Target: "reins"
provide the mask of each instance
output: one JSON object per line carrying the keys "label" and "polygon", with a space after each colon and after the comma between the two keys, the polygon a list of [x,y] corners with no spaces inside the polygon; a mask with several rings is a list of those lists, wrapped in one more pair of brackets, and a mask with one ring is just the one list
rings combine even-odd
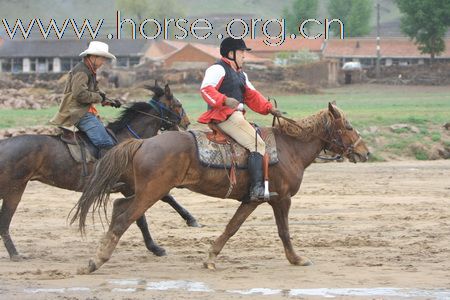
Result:
{"label": "reins", "polygon": [[[346,154],[356,147],[362,140],[360,136],[355,143],[347,146],[342,142],[342,136],[341,138],[341,142],[338,142],[336,138],[333,137],[335,131],[339,131],[342,129],[336,129],[336,122],[343,119],[339,118],[337,119],[333,116],[332,116],[335,126],[333,126],[333,131],[328,135],[332,138],[328,139],[317,135],[313,135],[313,136],[332,146],[334,146],[342,150],[342,154]],[[303,129],[296,121],[290,118],[280,115],[282,116],[273,116],[272,127],[275,127],[276,123],[278,123],[278,125],[281,129],[281,124],[280,119],[282,119],[301,130]],[[328,161],[335,161],[343,159],[340,153],[337,156],[331,157],[318,156],[317,158]],[[273,98],[269,101],[274,101],[275,107],[277,107],[277,101]],[[323,149],[324,151],[327,149]]]}

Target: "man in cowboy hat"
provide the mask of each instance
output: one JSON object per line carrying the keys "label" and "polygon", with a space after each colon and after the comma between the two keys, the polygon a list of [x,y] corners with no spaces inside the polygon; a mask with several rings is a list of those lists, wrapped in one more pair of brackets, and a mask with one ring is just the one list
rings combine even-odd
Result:
{"label": "man in cowboy hat", "polygon": [[79,55],[84,59],[76,65],[70,72],[66,82],[63,99],[58,112],[50,121],[51,124],[61,126],[71,126],[75,125],[79,130],[85,132],[91,141],[99,150],[101,154],[115,145],[115,142],[106,130],[103,124],[98,117],[98,112],[93,104],[99,103],[115,107],[120,107],[120,102],[116,100],[113,102],[107,100],[105,94],[98,89],[96,78],[96,72],[104,63],[108,59],[115,59],[115,56],[109,52],[109,48],[107,44],[99,41],[92,41],[87,49]]}
{"label": "man in cowboy hat", "polygon": [[263,167],[263,157],[265,153],[265,144],[261,137],[257,135],[255,130],[245,118],[243,106],[245,104],[254,111],[265,115],[269,113],[279,117],[281,114],[263,95],[256,90],[250,82],[246,73],[242,71],[242,67],[245,56],[245,51],[251,51],[242,39],[235,39],[228,37],[221,42],[220,49],[221,59],[207,69],[201,87],[201,95],[208,105],[208,109],[205,113],[201,115],[198,121],[206,124],[211,122],[216,123],[219,128],[234,139],[238,143],[250,151],[248,162],[248,169],[251,183],[250,190],[250,200],[253,201],[264,198]]}

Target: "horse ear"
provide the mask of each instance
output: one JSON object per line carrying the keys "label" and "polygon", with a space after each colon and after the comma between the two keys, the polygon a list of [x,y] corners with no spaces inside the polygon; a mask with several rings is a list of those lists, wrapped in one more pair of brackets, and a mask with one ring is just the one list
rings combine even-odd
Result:
{"label": "horse ear", "polygon": [[339,113],[336,109],[334,105],[335,105],[336,102],[334,100],[333,102],[329,102],[328,105],[329,112],[334,116],[335,119],[340,118],[340,114]]}
{"label": "horse ear", "polygon": [[144,87],[149,90],[155,93],[156,89],[156,86],[146,85]]}
{"label": "horse ear", "polygon": [[171,92],[168,82],[165,86],[164,90],[165,94],[166,97],[170,97],[171,96]]}
{"label": "horse ear", "polygon": [[330,103],[335,106],[337,105],[336,100],[334,100]]}

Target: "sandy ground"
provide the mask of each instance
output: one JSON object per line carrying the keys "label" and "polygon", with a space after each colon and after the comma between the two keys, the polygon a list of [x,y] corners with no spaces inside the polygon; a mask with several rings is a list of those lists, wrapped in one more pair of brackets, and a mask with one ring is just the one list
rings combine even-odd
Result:
{"label": "sandy ground", "polygon": [[11,232],[19,252],[26,257],[22,262],[11,262],[4,248],[0,246],[0,299],[251,299],[308,298],[318,296],[349,295],[353,298],[391,299],[401,297],[401,291],[414,298],[450,298],[450,160],[425,162],[415,161],[359,164],[341,163],[315,164],[307,170],[301,190],[293,200],[290,217],[292,239],[297,251],[313,260],[314,266],[298,267],[289,265],[284,255],[282,244],[278,236],[270,205],[261,205],[228,243],[218,259],[216,272],[201,267],[210,244],[222,231],[239,204],[234,201],[205,197],[186,190],[176,190],[173,194],[203,224],[204,228],[191,228],[165,203],[157,203],[147,214],[154,237],[169,252],[167,257],[156,257],[148,253],[136,226],[132,226],[123,237],[111,260],[94,274],[85,276],[76,275],[76,268],[85,265],[95,250],[103,229],[98,219],[88,227],[87,238],[82,238],[74,226],[68,226],[65,218],[80,194],[30,182],[13,221]]}

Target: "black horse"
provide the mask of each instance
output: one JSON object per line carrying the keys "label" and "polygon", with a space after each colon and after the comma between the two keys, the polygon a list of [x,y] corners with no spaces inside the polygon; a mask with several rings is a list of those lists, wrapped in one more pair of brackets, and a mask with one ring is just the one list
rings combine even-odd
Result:
{"label": "black horse", "polygon": [[[82,191],[87,178],[83,178],[83,165],[77,162],[72,158],[67,146],[59,136],[47,135],[22,135],[0,141],[0,197],[3,201],[0,213],[0,235],[10,256],[11,260],[16,261],[21,259],[9,234],[10,223],[28,182],[34,180],[60,188],[77,191]],[[147,87],[155,93],[151,102],[137,102],[126,108],[118,119],[107,126],[110,130],[114,132],[119,142],[132,138],[148,138],[156,135],[160,129],[178,130],[178,126],[186,129],[189,124],[189,120],[181,104],[173,95],[167,84],[164,89],[156,84],[152,87]],[[147,249],[159,256],[165,255],[165,251],[152,240],[144,214],[136,222],[142,232]],[[186,221],[189,226],[198,226],[194,217],[186,210],[176,202],[172,196],[166,195],[161,200],[170,204]],[[126,198],[134,194],[133,187],[123,186],[119,190]],[[94,163],[87,164],[87,172],[92,172]]]}

